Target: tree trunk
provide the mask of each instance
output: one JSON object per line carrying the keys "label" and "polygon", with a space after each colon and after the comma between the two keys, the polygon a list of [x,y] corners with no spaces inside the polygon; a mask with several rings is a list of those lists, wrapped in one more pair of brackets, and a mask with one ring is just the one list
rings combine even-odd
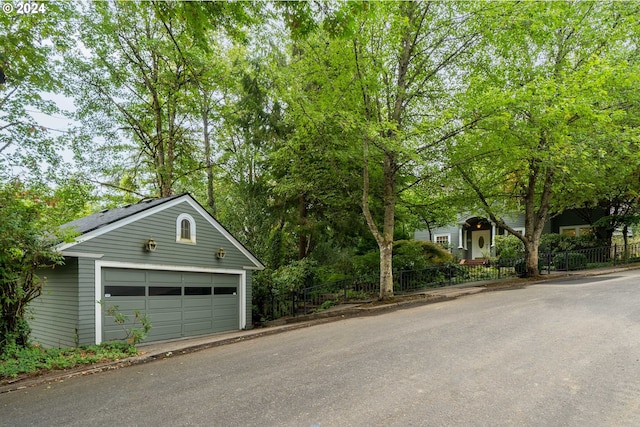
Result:
{"label": "tree trunk", "polygon": [[379,244],[380,250],[380,289],[379,298],[381,301],[394,296],[393,282],[392,263],[393,241],[392,241]]}
{"label": "tree trunk", "polygon": [[383,192],[384,212],[383,233],[380,232],[374,220],[369,207],[369,192],[368,143],[366,137],[364,141],[363,172],[364,181],[363,184],[363,191],[362,208],[367,224],[377,243],[380,251],[380,291],[379,298],[382,300],[393,297],[393,278],[392,263],[393,243],[395,212],[395,196],[396,174],[395,153],[389,152],[385,153],[384,165]]}
{"label": "tree trunk", "polygon": [[308,247],[308,233],[307,229],[308,221],[307,217],[308,213],[307,208],[306,198],[304,194],[300,194],[298,198],[299,210],[298,227],[299,241],[298,250],[299,248],[298,259],[300,260],[304,259],[307,255]]}
{"label": "tree trunk", "polygon": [[533,242],[528,240],[525,246],[525,257],[526,277],[535,277],[539,275],[539,264],[538,242]]}
{"label": "tree trunk", "polygon": [[216,208],[214,196],[214,190],[213,186],[214,180],[211,146],[209,126],[209,101],[204,90],[201,90],[201,96],[203,97],[203,101],[201,108],[203,131],[203,138],[205,153],[205,162],[207,178],[207,206],[211,214],[215,216],[216,214]]}

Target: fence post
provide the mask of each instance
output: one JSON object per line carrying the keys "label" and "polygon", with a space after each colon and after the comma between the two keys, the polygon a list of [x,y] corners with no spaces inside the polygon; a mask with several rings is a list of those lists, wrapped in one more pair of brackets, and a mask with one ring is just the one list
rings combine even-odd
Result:
{"label": "fence post", "polygon": [[550,274],[551,262],[551,253],[550,249],[547,253],[547,274]]}
{"label": "fence post", "polygon": [[566,271],[569,271],[569,267],[568,262],[569,256],[568,258],[569,251],[567,248],[565,251],[565,267]]}
{"label": "fence post", "polygon": [[344,289],[343,298],[343,303],[346,303],[347,301],[347,293],[348,281],[345,279],[343,279],[343,291]]}
{"label": "fence post", "polygon": [[613,266],[616,266],[617,252],[617,244],[614,244],[614,253],[613,262]]}
{"label": "fence post", "polygon": [[296,292],[292,290],[291,293],[291,314],[294,318],[296,316],[295,303],[295,294]]}
{"label": "fence post", "polygon": [[452,283],[453,276],[452,271],[452,264],[450,263],[448,263],[448,283],[451,287]]}

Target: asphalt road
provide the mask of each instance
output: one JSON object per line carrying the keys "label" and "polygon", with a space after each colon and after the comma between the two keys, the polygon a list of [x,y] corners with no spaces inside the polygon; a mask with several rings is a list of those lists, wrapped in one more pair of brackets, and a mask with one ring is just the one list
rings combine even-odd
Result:
{"label": "asphalt road", "polygon": [[483,293],[455,300],[368,317],[347,319],[157,361],[0,395],[0,426],[177,426],[188,425],[215,426],[562,426],[640,426],[640,270],[613,275],[533,285],[523,289]]}

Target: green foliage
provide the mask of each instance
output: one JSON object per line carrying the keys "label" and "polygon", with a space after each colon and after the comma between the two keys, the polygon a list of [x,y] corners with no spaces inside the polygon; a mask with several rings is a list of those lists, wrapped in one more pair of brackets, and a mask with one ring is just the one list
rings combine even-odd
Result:
{"label": "green foliage", "polygon": [[585,254],[572,252],[564,253],[557,253],[553,258],[553,264],[557,270],[579,270],[587,268],[587,257]]}
{"label": "green foliage", "polygon": [[[393,254],[393,262],[394,270],[398,271],[407,270],[420,270],[432,266],[445,264],[453,261],[453,255],[441,247],[431,242],[414,240],[401,240],[394,243]],[[363,255],[353,257],[353,269],[356,275],[367,275],[379,273],[379,250],[372,250]]]}
{"label": "green foliage", "polygon": [[0,351],[11,345],[26,346],[28,342],[29,330],[26,317],[26,310],[30,302],[40,295],[46,279],[35,274],[40,269],[51,268],[62,263],[62,256],[52,249],[52,244],[62,238],[57,229],[51,226],[47,203],[18,181],[8,184],[0,184]]}
{"label": "green foliage", "polygon": [[[253,318],[257,321],[266,320],[268,308],[273,300],[283,300],[288,301],[293,293],[304,287],[311,286],[318,284],[318,267],[316,261],[308,258],[298,261],[293,261],[288,264],[275,269],[267,268],[254,274],[252,286],[253,298],[252,304]],[[275,313],[275,317],[279,317],[279,308],[272,308]]]}
{"label": "green foliage", "polygon": [[524,245],[520,239],[513,235],[509,234],[510,235],[499,235],[495,236],[495,243],[496,257],[503,260],[508,259],[513,259],[520,258],[524,256]]}
{"label": "green foliage", "polygon": [[423,269],[430,266],[444,264],[453,260],[452,254],[432,242],[413,240],[401,240],[394,243],[393,258],[394,270],[414,270]]}
{"label": "green foliage", "polygon": [[[134,346],[146,339],[148,333],[151,329],[152,326],[146,314],[142,314],[139,310],[134,310],[134,318],[130,320],[130,317],[121,312],[116,304],[115,306],[106,307],[106,314],[112,317],[115,323],[122,327],[124,335],[120,340]],[[103,300],[98,303],[103,304]]]}
{"label": "green foliage", "polygon": [[56,133],[52,134],[51,130],[41,124],[39,112],[50,115],[60,113],[59,108],[44,93],[59,93],[62,77],[56,55],[64,51],[72,39],[68,24],[75,11],[70,2],[46,2],[46,13],[17,15],[13,13],[0,13],[0,75],[4,77],[0,82],[0,178],[4,180],[18,173],[23,177],[56,176],[55,172],[48,168],[57,166],[61,161],[59,153],[60,141]]}
{"label": "green foliage", "polygon": [[549,252],[554,253],[563,252],[569,250],[576,250],[592,248],[605,245],[593,235],[573,236],[555,233],[548,233],[541,236],[539,248],[539,253],[541,254]]}
{"label": "green foliage", "polygon": [[332,300],[328,300],[323,302],[317,311],[323,311],[328,309],[337,304],[336,303],[336,302]]}
{"label": "green foliage", "polygon": [[14,345],[5,348],[0,355],[0,379],[16,377],[20,374],[59,369],[66,369],[81,365],[117,360],[138,354],[135,346],[120,342],[109,342],[104,344],[60,349],[55,348],[46,349],[36,346],[29,346],[25,347]]}
{"label": "green foliage", "polygon": [[316,271],[317,263],[313,260],[306,258],[299,261],[294,261],[276,270],[272,273],[272,280],[273,286],[279,290],[279,292],[289,292],[296,291],[304,287],[308,287],[317,284],[316,275]]}

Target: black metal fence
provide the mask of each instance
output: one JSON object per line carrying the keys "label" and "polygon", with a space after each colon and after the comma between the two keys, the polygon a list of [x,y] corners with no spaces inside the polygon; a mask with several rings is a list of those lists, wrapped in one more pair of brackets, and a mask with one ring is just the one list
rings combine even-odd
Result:
{"label": "black metal fence", "polygon": [[[324,310],[338,304],[366,302],[376,298],[379,293],[379,274],[353,277],[305,288],[285,294],[271,294],[265,312],[268,318],[274,319],[285,316],[294,316]],[[439,265],[420,270],[402,271],[393,272],[394,294],[400,295],[427,289],[448,286],[465,283],[522,276],[526,270],[524,259],[475,260],[469,263]],[[539,271],[543,274],[550,274],[556,271],[569,271],[611,266],[640,262],[640,243],[625,246],[621,245],[574,250],[559,250],[539,254]]]}

